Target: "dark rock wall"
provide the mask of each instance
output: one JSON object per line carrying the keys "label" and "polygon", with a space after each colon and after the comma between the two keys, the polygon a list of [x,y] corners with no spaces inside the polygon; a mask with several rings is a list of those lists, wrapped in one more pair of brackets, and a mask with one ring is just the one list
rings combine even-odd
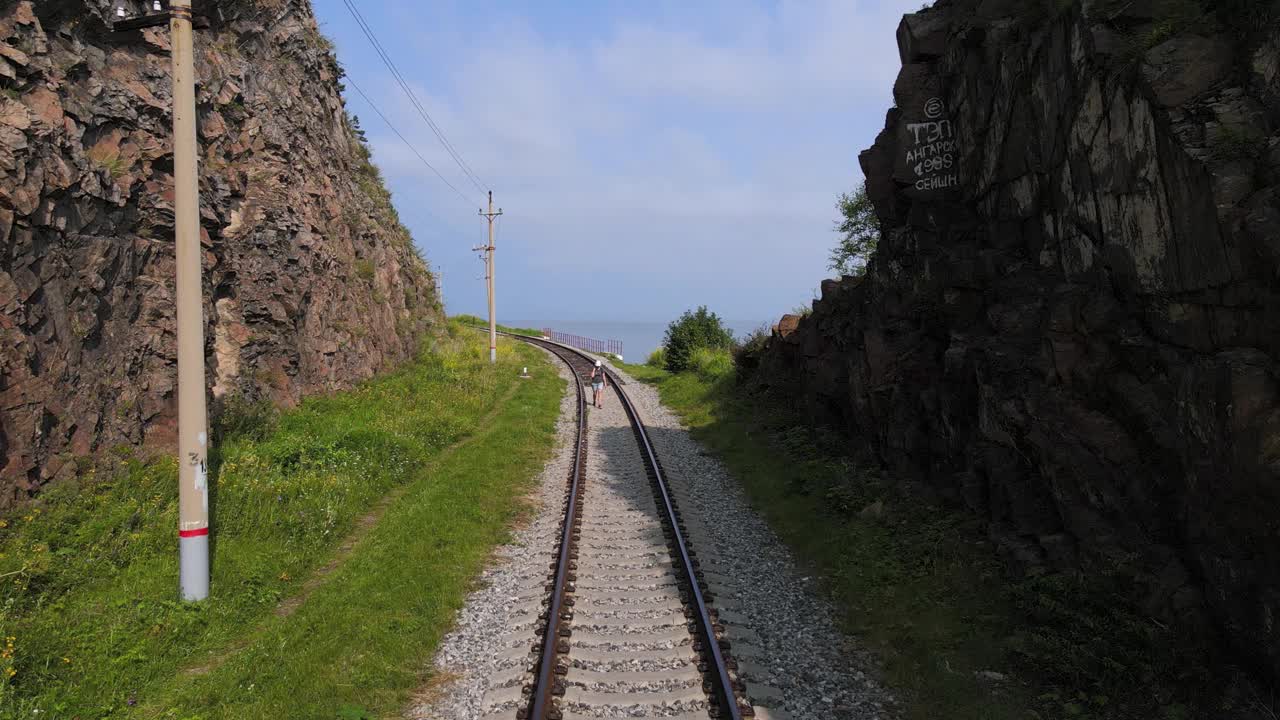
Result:
{"label": "dark rock wall", "polygon": [[810,316],[782,319],[752,380],[796,390],[817,423],[839,426],[873,447],[894,478],[926,485],[985,516],[1000,550],[1017,570],[1034,573],[1056,568],[1120,566],[1131,569],[1152,613],[1195,631],[1215,629],[1266,674],[1280,676],[1280,193],[1280,37],[1250,42],[1223,35],[1173,37],[1138,55],[1120,38],[1126,28],[1145,38],[1159,20],[1130,2],[1100,20],[1078,7],[1037,16],[1022,2],[942,0],[935,7],[906,17],[898,34],[903,63],[884,131],[860,159],[884,232],[866,276],[826,282]]}
{"label": "dark rock wall", "polygon": [[[74,472],[75,460],[118,444],[170,447],[176,430],[170,58],[167,26],[115,40],[107,36],[108,0],[0,1],[0,509],[35,492],[46,482]],[[440,314],[433,278],[396,216],[349,123],[339,91],[340,69],[305,0],[218,2],[223,14],[197,36],[197,59],[201,206],[208,378],[214,401],[240,395],[293,403],[305,394],[345,387],[407,357]]]}

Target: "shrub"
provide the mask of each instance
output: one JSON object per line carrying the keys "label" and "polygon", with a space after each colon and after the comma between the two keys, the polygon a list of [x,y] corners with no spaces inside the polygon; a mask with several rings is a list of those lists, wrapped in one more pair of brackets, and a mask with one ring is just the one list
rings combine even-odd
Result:
{"label": "shrub", "polygon": [[715,313],[709,312],[705,306],[699,306],[696,311],[687,311],[679,318],[668,326],[664,341],[666,370],[677,373],[688,368],[695,350],[702,348],[729,350],[733,344],[733,336]]}
{"label": "shrub", "polygon": [[766,325],[760,325],[735,346],[733,352],[733,362],[740,375],[743,371],[753,369],[758,362],[758,356],[764,350],[771,335],[771,329]]}
{"label": "shrub", "polygon": [[691,354],[686,370],[692,373],[705,382],[713,382],[733,374],[734,370],[734,362],[730,350],[723,348],[717,348],[701,347],[694,350]]}
{"label": "shrub", "polygon": [[659,347],[649,354],[648,358],[646,360],[646,365],[651,367],[660,369],[665,368],[666,362],[666,355],[664,347]]}
{"label": "shrub", "polygon": [[376,273],[375,267],[372,261],[368,259],[360,259],[355,264],[355,270],[358,277],[367,282],[372,282]]}

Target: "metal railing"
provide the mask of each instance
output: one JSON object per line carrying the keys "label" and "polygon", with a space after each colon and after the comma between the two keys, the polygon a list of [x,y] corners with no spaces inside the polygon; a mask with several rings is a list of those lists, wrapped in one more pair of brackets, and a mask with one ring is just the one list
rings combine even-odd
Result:
{"label": "metal railing", "polygon": [[595,354],[611,354],[623,358],[623,342],[619,340],[602,340],[553,330],[545,327],[543,331],[545,337],[555,342],[577,348]]}

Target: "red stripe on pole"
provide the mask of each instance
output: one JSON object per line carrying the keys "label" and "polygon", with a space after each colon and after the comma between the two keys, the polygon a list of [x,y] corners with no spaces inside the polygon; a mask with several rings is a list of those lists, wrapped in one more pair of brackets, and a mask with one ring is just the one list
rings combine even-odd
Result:
{"label": "red stripe on pole", "polygon": [[179,536],[183,538],[202,536],[208,535],[209,531],[208,527],[202,528],[187,530],[179,530]]}

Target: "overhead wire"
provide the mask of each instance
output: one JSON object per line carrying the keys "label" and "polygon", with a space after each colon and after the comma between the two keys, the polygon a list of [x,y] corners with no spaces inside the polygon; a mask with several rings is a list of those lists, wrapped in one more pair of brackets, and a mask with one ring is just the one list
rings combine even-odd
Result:
{"label": "overhead wire", "polygon": [[[464,195],[437,170],[398,129],[381,110],[350,76],[346,76],[345,80],[365,101],[401,141],[412,151],[415,156],[443,182],[449,187],[465,202],[470,204],[470,200]],[[453,232],[458,232],[447,225],[436,216],[437,221]],[[422,208],[427,214],[432,215],[429,210]]]}
{"label": "overhead wire", "polygon": [[463,173],[482,194],[487,191],[487,185],[480,180],[478,176],[465,161],[421,103],[378,39],[372,29],[351,0],[343,0],[344,4],[381,59],[419,114]]}

